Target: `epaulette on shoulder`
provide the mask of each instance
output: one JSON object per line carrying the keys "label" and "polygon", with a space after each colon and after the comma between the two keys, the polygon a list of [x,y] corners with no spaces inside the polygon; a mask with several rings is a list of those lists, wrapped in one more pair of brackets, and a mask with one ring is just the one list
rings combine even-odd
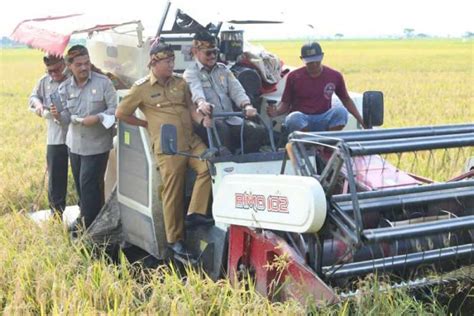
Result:
{"label": "epaulette on shoulder", "polygon": [[149,80],[150,79],[150,75],[148,75],[142,78],[137,80],[134,84],[134,85],[138,86],[143,84]]}

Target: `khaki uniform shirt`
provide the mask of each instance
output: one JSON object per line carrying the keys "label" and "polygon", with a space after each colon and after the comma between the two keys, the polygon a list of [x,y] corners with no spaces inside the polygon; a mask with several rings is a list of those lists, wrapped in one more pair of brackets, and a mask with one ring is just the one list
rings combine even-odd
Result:
{"label": "khaki uniform shirt", "polygon": [[72,153],[86,156],[104,153],[112,149],[113,127],[107,129],[100,123],[90,126],[84,126],[81,124],[73,124],[71,121],[71,116],[76,115],[80,118],[84,118],[89,115],[115,115],[117,103],[117,97],[115,88],[109,78],[104,75],[91,71],[87,83],[82,87],[78,87],[73,76],[69,78],[60,85],[58,89],[64,109],[61,113],[60,120],[62,124],[69,124],[69,127],[66,139],[66,144]]}
{"label": "khaki uniform shirt", "polygon": [[153,73],[137,81],[132,87],[128,95],[123,98],[118,107],[118,111],[126,115],[132,115],[138,107],[142,111],[148,122],[148,130],[150,134],[155,153],[161,153],[160,136],[161,126],[164,124],[173,124],[177,127],[178,147],[178,151],[187,151],[195,147],[201,142],[198,136],[194,134],[193,129],[189,105],[192,104],[189,90],[185,81],[179,76],[175,74],[169,78],[164,86],[159,83]]}
{"label": "khaki uniform shirt", "polygon": [[192,94],[192,99],[195,103],[198,99],[203,99],[215,106],[213,111],[216,113],[225,112],[234,112],[232,100],[238,108],[243,104],[248,103],[250,104],[250,100],[241,84],[235,77],[231,71],[223,64],[217,63],[209,73],[200,62],[196,60],[195,64],[185,70],[183,76],[188,84]]}
{"label": "khaki uniform shirt", "polygon": [[[35,109],[34,99],[39,100],[42,104],[46,106],[50,106],[52,102],[50,97],[59,87],[60,83],[53,80],[50,75],[46,74],[39,80],[37,84],[34,88],[30,96],[29,101],[29,107]],[[54,122],[54,118],[51,117],[46,119],[47,123],[47,145],[61,145],[65,144],[67,131],[68,127],[67,124],[58,124]]]}

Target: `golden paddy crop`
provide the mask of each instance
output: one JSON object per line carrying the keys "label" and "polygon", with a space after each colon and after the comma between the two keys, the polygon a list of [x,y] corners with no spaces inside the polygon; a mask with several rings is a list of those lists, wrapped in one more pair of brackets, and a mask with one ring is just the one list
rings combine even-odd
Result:
{"label": "golden paddy crop", "polygon": [[[47,197],[45,185],[45,123],[27,110],[28,97],[35,83],[44,72],[40,52],[28,49],[1,50],[0,70],[0,314],[149,314],[189,314],[204,315],[227,314],[305,314],[310,307],[299,306],[296,302],[271,303],[254,292],[251,286],[234,289],[224,280],[216,283],[191,272],[186,279],[180,279],[172,268],[161,268],[152,273],[132,277],[133,268],[124,261],[118,265],[112,265],[102,255],[94,259],[86,242],[82,240],[71,241],[59,222],[53,221],[41,226],[35,225],[23,215],[22,211],[47,207]],[[422,41],[324,41],[322,45],[325,55],[324,63],[342,72],[350,91],[380,90],[384,92],[385,104],[385,127],[397,127],[474,122],[474,66],[472,41],[448,40],[426,40]],[[401,292],[389,292],[368,297],[360,301],[348,301],[339,306],[323,309],[318,312],[345,315],[349,313],[372,314],[420,314],[443,313],[445,309],[435,302],[422,303]],[[276,53],[288,65],[300,66],[299,49],[302,42],[272,42],[261,42],[268,50]],[[474,155],[471,151],[463,151],[452,169],[461,169],[464,158]],[[68,203],[75,203],[75,190],[70,176]],[[443,165],[443,159],[452,159],[442,155],[436,160]],[[418,171],[424,167],[416,167],[414,171]]]}

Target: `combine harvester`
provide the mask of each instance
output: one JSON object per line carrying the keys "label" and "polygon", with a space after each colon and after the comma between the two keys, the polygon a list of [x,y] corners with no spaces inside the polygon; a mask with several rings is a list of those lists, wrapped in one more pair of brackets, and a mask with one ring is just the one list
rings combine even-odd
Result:
{"label": "combine harvester", "polygon": [[[263,55],[254,55],[254,66],[238,62],[238,57],[246,50],[240,30],[221,31],[222,24],[202,26],[179,9],[169,31],[164,28],[170,5],[165,10],[157,35],[174,46],[176,57],[176,71],[183,71],[191,62],[189,51],[193,33],[205,29],[220,38],[221,58],[229,64],[258,109],[270,135],[269,149],[264,152],[222,156],[217,155],[218,134],[210,130],[211,147],[206,154],[198,158],[207,160],[213,183],[212,213],[217,225],[209,227],[195,227],[187,229],[187,246],[198,256],[198,262],[213,280],[226,275],[235,283],[248,274],[252,277],[259,292],[273,299],[295,298],[301,301],[337,302],[353,290],[354,281],[370,274],[389,275],[395,286],[417,287],[473,277],[474,241],[474,162],[472,158],[474,145],[474,124],[367,130],[360,130],[352,116],[345,132],[292,133],[284,150],[275,148],[272,135],[281,133],[281,118],[273,120],[266,116],[266,107],[279,100],[286,80],[285,76],[275,82],[263,79],[265,72],[258,66],[264,63]],[[127,247],[139,247],[160,261],[170,257],[166,243],[162,204],[158,193],[161,182],[146,129],[117,122],[116,168],[109,168],[106,182],[116,184],[116,190],[109,189],[108,201],[88,232],[94,240]],[[143,38],[140,21],[120,25],[100,26],[88,29],[91,59],[100,69],[113,73],[128,85],[147,73],[146,66],[150,41]],[[379,91],[360,94],[351,94],[368,127],[381,126],[383,119],[383,96]],[[168,154],[187,154],[176,152],[176,132],[174,126],[164,126],[162,130],[162,148]],[[58,42],[35,45],[48,51],[65,50]],[[187,192],[183,192],[183,198],[189,198],[193,177],[190,173]],[[21,39],[22,30],[32,29],[22,24],[17,29],[17,39]],[[467,160],[464,173],[458,168]],[[131,25],[132,31],[118,31]],[[119,96],[125,95],[127,90],[119,90]],[[236,116],[235,112],[219,116]],[[333,104],[341,103],[335,96]]]}
{"label": "combine harvester", "polygon": [[[389,274],[392,280],[398,280],[397,286],[422,286],[443,283],[461,278],[472,279],[474,255],[474,169],[446,181],[435,181],[408,173],[399,168],[406,155],[411,164],[418,159],[429,168],[436,165],[441,168],[449,165],[448,159],[459,159],[472,151],[474,144],[474,124],[461,125],[375,130],[292,134],[284,152],[250,154],[236,157],[209,159],[214,181],[213,215],[218,223],[227,224],[229,237],[227,265],[228,276],[235,282],[242,273],[248,273],[255,278],[256,289],[270,297],[277,293],[279,298],[296,297],[303,301],[310,297],[317,300],[333,302],[338,300],[334,287],[350,288],[351,282],[372,273]],[[168,145],[163,146],[171,155],[176,137],[172,132],[164,136]],[[270,266],[283,257],[287,265],[281,272]],[[290,175],[286,167],[287,160],[291,162],[295,175]],[[276,160],[279,169],[270,170]],[[220,240],[206,241],[218,245]],[[454,270],[458,272],[445,274]]]}

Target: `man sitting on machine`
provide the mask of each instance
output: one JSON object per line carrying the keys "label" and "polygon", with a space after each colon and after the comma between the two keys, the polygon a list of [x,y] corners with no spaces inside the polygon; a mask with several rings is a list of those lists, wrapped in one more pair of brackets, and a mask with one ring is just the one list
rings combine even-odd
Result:
{"label": "man sitting on machine", "polygon": [[[216,47],[216,38],[207,32],[198,32],[194,37],[192,44],[192,53],[195,58],[195,64],[185,70],[184,77],[190,88],[192,95],[192,101],[198,106],[197,110],[202,113],[209,116],[213,113],[230,112],[234,112],[234,104],[244,111],[246,118],[251,118],[257,115],[257,111],[253,106],[243,87],[230,70],[223,63],[217,63],[217,58],[219,51]],[[265,140],[265,127],[250,120],[244,120],[238,116],[233,116],[223,119],[215,119],[215,125],[223,145],[233,152],[240,147],[240,136],[242,124],[244,129],[243,133],[243,138],[244,144],[243,148],[245,153],[253,152],[257,152]],[[205,140],[207,140],[206,129],[201,125],[196,132]]]}
{"label": "man sitting on machine", "polygon": [[[343,77],[341,73],[327,66],[323,66],[322,62],[324,54],[319,44],[315,42],[302,45],[301,52],[301,58],[305,65],[293,71],[288,75],[284,92],[281,101],[277,107],[268,107],[267,112],[270,117],[274,117],[280,115],[290,112],[286,118],[284,124],[288,133],[295,131],[313,131],[342,130],[348,122],[348,113],[351,113],[362,127],[365,128],[363,120],[347,91]],[[344,106],[338,106],[332,107],[331,104],[333,93],[337,95]]]}

